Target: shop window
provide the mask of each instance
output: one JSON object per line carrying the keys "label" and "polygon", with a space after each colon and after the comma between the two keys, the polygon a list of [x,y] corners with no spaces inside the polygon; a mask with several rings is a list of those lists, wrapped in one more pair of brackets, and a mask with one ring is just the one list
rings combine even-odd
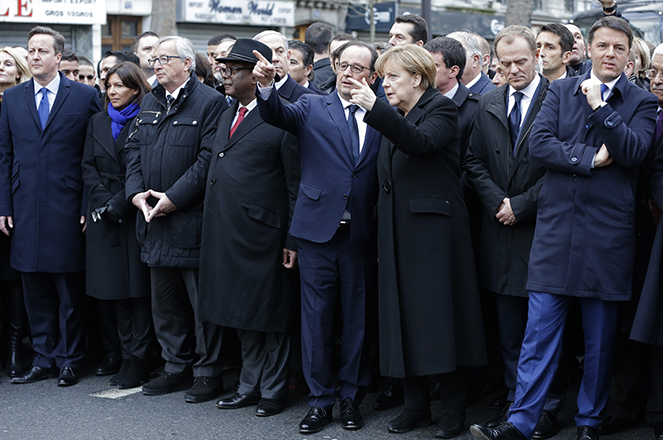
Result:
{"label": "shop window", "polygon": [[107,15],[107,24],[102,25],[102,53],[111,50],[124,50],[131,51],[131,46],[135,37],[142,32],[142,17],[129,16]]}

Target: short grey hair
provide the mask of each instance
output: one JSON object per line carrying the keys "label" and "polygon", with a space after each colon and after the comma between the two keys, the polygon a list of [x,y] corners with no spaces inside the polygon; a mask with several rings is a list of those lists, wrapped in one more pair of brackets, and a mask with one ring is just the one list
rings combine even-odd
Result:
{"label": "short grey hair", "polygon": [[266,30],[259,33],[253,37],[253,40],[259,41],[261,39],[269,35],[274,35],[278,36],[283,39],[285,49],[288,50],[289,47],[288,40],[284,35],[276,31],[272,30]]}
{"label": "short grey hair", "polygon": [[170,42],[174,42],[177,54],[182,59],[189,59],[191,62],[191,67],[188,72],[194,72],[196,67],[195,55],[195,51],[194,47],[192,43],[189,39],[179,36],[168,36],[160,39],[156,44],[155,49],[164,43]]}
{"label": "short grey hair", "polygon": [[458,31],[450,33],[446,37],[452,38],[458,41],[463,45],[466,50],[468,57],[471,56],[477,55],[481,58],[483,55],[479,43],[475,37],[470,33],[466,31]]}
{"label": "short grey hair", "polygon": [[663,43],[662,43],[657,46],[656,47],[652,54],[652,58],[656,55],[663,55]]}

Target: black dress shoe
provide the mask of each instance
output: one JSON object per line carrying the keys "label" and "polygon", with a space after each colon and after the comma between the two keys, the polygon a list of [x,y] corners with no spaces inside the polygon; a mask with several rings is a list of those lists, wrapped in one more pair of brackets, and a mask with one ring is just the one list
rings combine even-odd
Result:
{"label": "black dress shoe", "polygon": [[253,405],[258,404],[260,400],[260,396],[251,396],[243,394],[237,393],[232,396],[228,398],[222,399],[217,402],[216,406],[221,409],[237,409]]}
{"label": "black dress shoe", "polygon": [[192,386],[185,394],[185,401],[189,403],[199,403],[211,400],[219,396],[223,391],[223,382],[222,378],[212,377],[196,377]]}
{"label": "black dress shoe", "polygon": [[504,423],[508,420],[509,411],[514,402],[508,401],[506,405],[503,407],[498,416],[486,422],[484,426],[491,428],[495,428]]}
{"label": "black dress shoe", "polygon": [[78,379],[74,371],[71,367],[63,367],[60,371],[58,378],[58,386],[70,386],[74,385],[78,383]]}
{"label": "black dress shoe", "polygon": [[95,370],[95,375],[100,376],[114,375],[119,371],[123,360],[121,355],[118,353],[108,353],[104,358],[102,362]]}
{"label": "black dress shoe", "polygon": [[256,409],[256,416],[263,417],[267,417],[275,415],[280,413],[284,409],[285,403],[285,399],[273,399],[261,398]]}
{"label": "black dress shoe", "polygon": [[36,382],[44,379],[57,377],[58,371],[56,367],[50,368],[44,368],[37,366],[32,366],[31,368],[25,375],[17,377],[11,379],[11,384],[24,384]]}
{"label": "black dress shoe", "polygon": [[188,390],[191,386],[192,382],[192,377],[185,373],[177,374],[163,371],[159,377],[143,385],[143,394],[149,396],[162,395],[178,391]]}
{"label": "black dress shoe", "polygon": [[465,413],[461,414],[449,411],[445,411],[442,415],[442,417],[438,425],[435,437],[449,439],[458,436],[462,432],[465,420]]}
{"label": "black dress shoe", "polygon": [[628,423],[624,420],[615,416],[607,416],[603,421],[599,429],[599,435],[609,435],[617,433],[621,431],[628,426]]}
{"label": "black dress shoe", "polygon": [[656,422],[654,426],[654,432],[655,440],[663,440],[663,422]]}
{"label": "black dress shoe", "polygon": [[504,423],[494,428],[487,427],[475,424],[470,427],[470,432],[473,437],[478,440],[526,440],[526,437],[514,426],[510,423]]}
{"label": "black dress shoe", "polygon": [[299,424],[299,432],[305,434],[315,433],[320,431],[332,421],[332,408],[315,407],[311,407],[306,415]]}
{"label": "black dress shoe", "polygon": [[400,415],[394,419],[390,421],[387,425],[388,430],[393,433],[405,433],[415,428],[429,426],[434,422],[432,422],[430,410],[419,412],[414,412],[407,408],[404,408]]}
{"label": "black dress shoe", "polygon": [[576,440],[599,440],[599,433],[598,429],[588,426],[581,426],[578,427]]}
{"label": "black dress shoe", "polygon": [[376,399],[372,407],[376,410],[386,410],[398,407],[404,403],[404,394],[401,382],[393,383],[395,382],[389,382]]}
{"label": "black dress shoe", "polygon": [[109,386],[113,387],[117,387],[122,379],[124,378],[128,371],[130,366],[131,360],[129,359],[123,359],[122,363],[118,372],[114,375],[113,375],[109,381]]}
{"label": "black dress shoe", "polygon": [[547,410],[543,410],[535,428],[532,437],[534,439],[547,439],[557,434],[557,416],[551,412]]}
{"label": "black dress shoe", "polygon": [[340,412],[341,424],[342,428],[351,430],[355,429],[359,429],[364,426],[364,422],[362,414],[360,413],[358,405],[350,397],[346,397],[341,401],[340,406]]}

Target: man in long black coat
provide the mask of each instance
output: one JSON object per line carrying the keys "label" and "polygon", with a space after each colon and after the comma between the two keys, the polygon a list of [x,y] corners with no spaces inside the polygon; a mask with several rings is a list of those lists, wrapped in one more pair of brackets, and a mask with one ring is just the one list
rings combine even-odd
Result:
{"label": "man in long black coat", "polygon": [[288,231],[299,183],[299,160],[297,140],[292,134],[265,123],[256,108],[255,91],[257,81],[252,72],[257,59],[251,50],[259,50],[266,58],[272,54],[270,48],[257,41],[239,38],[227,57],[223,59],[227,69],[223,72],[225,92],[236,101],[219,121],[207,183],[203,221],[200,274],[200,318],[225,327],[236,328],[242,345],[243,367],[239,379],[240,385],[235,395],[216,404],[223,409],[233,409],[259,403],[256,416],[269,416],[281,412],[287,394],[290,342],[286,330],[292,294],[286,270],[293,268],[296,260],[296,244]]}

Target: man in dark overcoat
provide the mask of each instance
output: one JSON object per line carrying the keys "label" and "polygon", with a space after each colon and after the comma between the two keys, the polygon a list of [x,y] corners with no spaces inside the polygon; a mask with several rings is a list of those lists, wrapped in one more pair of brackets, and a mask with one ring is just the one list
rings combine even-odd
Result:
{"label": "man in dark overcoat", "polygon": [[578,77],[552,83],[532,130],[530,148],[531,158],[547,169],[537,203],[537,224],[531,250],[527,286],[529,293],[528,322],[519,360],[516,396],[507,421],[493,429],[474,424],[470,430],[477,439],[524,439],[532,436],[558,365],[567,313],[572,300],[577,297],[581,308],[585,341],[584,372],[577,401],[578,409],[575,420],[578,427],[577,440],[596,440],[601,419],[599,415],[607,401],[618,312],[622,302],[631,296],[635,243],[635,190],[639,164],[645,159],[653,137],[657,102],[655,97],[631,84],[623,73],[634,36],[625,19],[605,17],[595,23],[589,33],[592,71]]}
{"label": "man in dark overcoat", "polygon": [[21,377],[15,377],[11,383],[28,383],[59,375],[58,386],[74,385],[78,380],[76,369],[80,367],[84,355],[83,302],[85,291],[85,230],[87,199],[84,194],[81,164],[87,127],[90,117],[100,110],[96,89],[67,79],[57,69],[65,41],[61,34],[47,27],[35,27],[28,34],[28,63],[33,79],[4,92],[0,126],[0,230],[12,236],[11,266],[21,273],[27,314],[35,353],[31,370]]}
{"label": "man in dark overcoat", "polygon": [[227,66],[223,70],[225,92],[236,100],[220,119],[213,148],[205,198],[200,265],[200,318],[225,327],[236,328],[242,345],[243,365],[236,394],[217,403],[221,409],[234,409],[258,403],[257,416],[269,416],[281,412],[287,394],[290,341],[286,331],[292,294],[287,269],[293,268],[296,260],[296,244],[288,231],[299,183],[299,161],[297,141],[294,135],[263,122],[256,108],[255,91],[257,81],[251,70],[257,59],[251,50],[258,50],[267,58],[272,51],[259,41],[239,38],[229,54],[221,61]]}

